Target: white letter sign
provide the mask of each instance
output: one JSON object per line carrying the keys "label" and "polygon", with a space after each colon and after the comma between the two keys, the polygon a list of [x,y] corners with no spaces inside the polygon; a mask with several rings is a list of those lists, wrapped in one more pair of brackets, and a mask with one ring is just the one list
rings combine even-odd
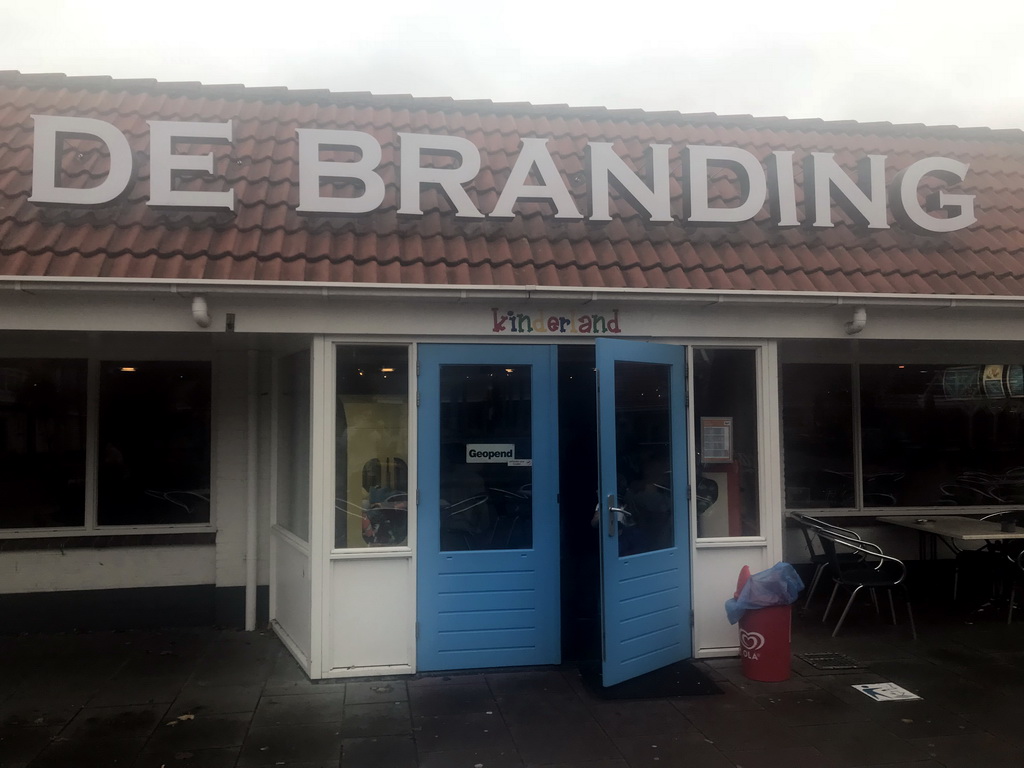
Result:
{"label": "white letter sign", "polygon": [[919,203],[918,188],[923,178],[930,175],[948,183],[962,182],[966,176],[969,165],[948,158],[934,157],[920,160],[898,173],[890,186],[893,212],[897,221],[911,229],[925,233],[948,233],[967,227],[976,221],[974,210],[974,195],[950,194],[941,189],[937,194],[937,208],[957,210],[957,214],[942,218],[933,217],[927,213]]}
{"label": "white letter sign", "polygon": [[[297,129],[299,140],[299,205],[297,210],[304,213],[367,213],[377,208],[385,197],[385,187],[382,179],[375,171],[382,158],[382,147],[371,135],[356,131],[313,129]],[[321,197],[320,192],[321,177],[355,179],[364,185],[363,194],[357,197]],[[361,158],[353,162],[333,162],[320,160],[321,147],[336,147],[359,150]]]}
{"label": "white letter sign", "polygon": [[[690,173],[689,196],[689,221],[697,223],[732,223],[745,221],[754,217],[763,206],[767,195],[767,185],[764,170],[755,156],[745,150],[733,147],[691,145],[686,148]],[[738,174],[740,186],[745,198],[738,206],[710,208],[709,193],[709,167],[730,167]]]}
{"label": "white letter sign", "polygon": [[796,189],[793,164],[794,151],[773,151],[771,155],[767,158],[769,187],[769,201],[775,223],[781,227],[789,227],[798,226],[796,195]]}
{"label": "white letter sign", "polygon": [[[886,180],[887,156],[852,153],[859,143],[853,142],[841,153],[801,149],[754,149],[755,137],[736,134],[749,146],[636,144],[640,136],[624,134],[612,141],[587,141],[584,132],[557,139],[564,155],[548,151],[553,139],[519,136],[519,152],[512,163],[505,148],[464,135],[398,132],[396,127],[378,126],[370,131],[295,128],[298,145],[298,213],[367,215],[381,209],[387,197],[388,214],[404,216],[424,216],[424,203],[449,220],[515,219],[521,203],[544,203],[531,225],[592,220],[595,231],[614,218],[611,195],[654,224],[677,222],[685,226],[740,224],[761,217],[780,227],[832,228],[836,206],[859,228],[889,229],[889,213],[902,229],[921,234],[951,233],[976,223],[976,198],[967,182],[969,164],[947,157],[922,157]],[[35,125],[30,202],[43,205],[98,206],[118,199],[131,183],[136,144],[111,123],[96,118],[32,115]],[[218,190],[228,172],[215,171],[215,156],[206,146],[233,142],[233,123],[151,120],[149,124],[149,206],[234,211],[235,189]],[[487,213],[479,209],[491,205],[493,178],[497,177],[497,201]],[[493,152],[496,168],[481,169]],[[286,158],[283,174],[297,173]],[[585,198],[588,210],[581,215],[577,202]],[[566,235],[565,226],[554,226],[558,236]],[[197,175],[213,178],[201,187]],[[480,229],[463,222],[465,233]],[[674,163],[675,151],[682,153],[682,163]],[[572,237],[587,237],[577,226]],[[673,193],[683,202],[674,210]]]}
{"label": "white letter sign", "polygon": [[[132,173],[132,152],[128,140],[116,127],[107,122],[90,118],[34,115],[33,186],[29,202],[91,206],[100,205],[111,201],[125,191]],[[95,188],[72,188],[60,186],[60,159],[65,138],[78,138],[98,140],[105,144],[110,154],[110,166],[106,179]]]}
{"label": "white letter sign", "polygon": [[[455,208],[457,216],[467,218],[483,218],[483,214],[475,207],[462,185],[473,180],[480,170],[481,162],[479,149],[469,140],[461,137],[406,133],[398,133],[401,143],[400,194],[399,214],[422,215],[420,197],[422,184],[438,184]],[[460,165],[455,168],[424,168],[419,164],[423,153],[452,155],[460,158]]]}
{"label": "white letter sign", "polygon": [[[523,138],[521,150],[507,182],[491,215],[497,218],[514,218],[513,206],[520,199],[530,201],[550,201],[556,207],[555,219],[579,219],[583,218],[579,212],[552,159],[546,148],[547,140],[538,138]],[[539,185],[526,185],[526,180],[535,166],[543,183]]]}
{"label": "white letter sign", "polygon": [[[855,221],[873,229],[887,229],[885,174],[886,157],[881,155],[867,155],[867,165],[862,160],[858,165],[859,185],[837,164],[832,153],[813,152],[805,161],[805,185],[813,182],[813,192],[805,191],[805,198],[812,225],[818,227],[834,227],[831,216],[831,194],[833,187],[840,194],[838,205]],[[867,176],[868,191],[861,189]]]}
{"label": "white letter sign", "polygon": [[150,204],[156,206],[196,208],[219,208],[234,209],[234,191],[201,191],[175,190],[172,185],[176,172],[183,171],[213,174],[213,154],[193,155],[174,154],[175,143],[185,141],[194,143],[213,144],[230,143],[232,139],[232,126],[231,122],[223,123],[148,121],[150,129]]}
{"label": "white letter sign", "polygon": [[652,188],[648,188],[614,151],[612,143],[600,142],[590,142],[587,147],[590,173],[591,205],[591,221],[610,221],[609,204],[609,180],[614,179],[636,209],[647,213],[651,221],[668,222],[672,220],[670,209],[669,163],[669,145],[650,145],[648,155]]}

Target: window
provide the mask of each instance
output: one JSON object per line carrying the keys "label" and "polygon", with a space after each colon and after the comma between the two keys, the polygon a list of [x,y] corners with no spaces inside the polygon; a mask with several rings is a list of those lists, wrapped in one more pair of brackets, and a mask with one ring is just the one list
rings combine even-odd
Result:
{"label": "window", "polygon": [[615,448],[618,505],[625,510],[623,524],[618,530],[618,556],[623,557],[672,547],[675,542],[672,463],[673,447],[670,365],[624,361],[618,360],[614,365],[615,413]]}
{"label": "window", "polygon": [[698,538],[760,535],[758,453],[758,415],[757,406],[756,351],[751,349],[715,348],[696,348],[693,353],[694,422],[696,429],[696,456],[697,480],[695,489]]}
{"label": "window", "polygon": [[141,362],[101,362],[100,367],[100,386],[97,521],[99,525],[141,525],[189,523],[209,523],[210,517],[211,376],[209,362],[145,361]]}
{"label": "window", "polygon": [[86,360],[20,359],[0,359],[0,495],[4,499],[0,509],[0,529],[82,526],[85,522],[85,473],[87,365]]}
{"label": "window", "polygon": [[[836,508],[867,509],[891,507],[992,506],[1024,504],[1024,366],[1013,364],[923,364],[897,363],[821,364],[794,363],[781,366],[786,506],[792,509]],[[859,440],[859,469],[854,461]]]}
{"label": "window", "polygon": [[782,394],[783,447],[786,506],[793,509],[846,508],[855,506],[852,371],[850,365],[821,363],[794,363],[781,366]]}
{"label": "window", "polygon": [[1024,385],[1021,365],[889,365],[860,365],[860,416],[863,464],[863,506],[961,506],[1016,504],[1024,502]]}
{"label": "window", "polygon": [[[0,530],[17,531],[52,529],[94,531],[99,527],[204,524],[210,523],[211,375],[210,362],[126,361],[90,361],[79,359],[0,359],[0,488],[5,503],[0,508]],[[90,401],[96,404],[95,426],[87,417]],[[90,479],[95,486],[95,499],[86,495]]]}
{"label": "window", "polygon": [[[440,366],[440,426],[439,483],[442,502],[439,518],[439,538],[441,551],[464,550],[527,549],[533,546],[532,505],[532,414],[534,409],[531,366],[477,365],[451,364]],[[470,453],[474,446],[504,454],[493,458]]]}
{"label": "window", "polygon": [[407,546],[408,540],[408,352],[406,347],[352,346],[336,346],[335,548],[362,548],[376,546]]}

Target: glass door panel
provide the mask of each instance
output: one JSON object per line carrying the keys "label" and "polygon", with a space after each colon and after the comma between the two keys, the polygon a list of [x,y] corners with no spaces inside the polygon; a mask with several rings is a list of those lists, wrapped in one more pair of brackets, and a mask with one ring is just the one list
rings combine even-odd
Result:
{"label": "glass door panel", "polygon": [[619,507],[618,551],[620,557],[669,548],[674,544],[674,501],[672,487],[671,381],[669,365],[616,360],[614,365],[615,375],[614,407],[616,428],[614,446]]}
{"label": "glass door panel", "polygon": [[441,402],[440,437],[440,543],[442,551],[465,550],[520,549],[532,547],[532,417],[531,366],[493,365],[442,365],[440,371]]}

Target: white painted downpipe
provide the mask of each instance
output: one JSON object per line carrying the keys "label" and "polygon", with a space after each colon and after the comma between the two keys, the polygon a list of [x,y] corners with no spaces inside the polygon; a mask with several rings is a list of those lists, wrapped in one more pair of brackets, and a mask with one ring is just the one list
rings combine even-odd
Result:
{"label": "white painted downpipe", "polygon": [[248,357],[247,461],[246,482],[246,571],[245,594],[245,630],[250,631],[256,630],[258,536],[257,486],[258,414],[258,377],[257,372],[258,354],[257,350],[248,350]]}
{"label": "white painted downpipe", "polygon": [[845,324],[845,330],[848,335],[854,335],[859,333],[866,327],[867,318],[866,309],[863,307],[858,307],[854,310],[852,319]]}
{"label": "white painted downpipe", "polygon": [[204,296],[197,295],[193,297],[191,309],[193,319],[199,327],[206,328],[210,326],[211,318],[208,309],[207,301]]}

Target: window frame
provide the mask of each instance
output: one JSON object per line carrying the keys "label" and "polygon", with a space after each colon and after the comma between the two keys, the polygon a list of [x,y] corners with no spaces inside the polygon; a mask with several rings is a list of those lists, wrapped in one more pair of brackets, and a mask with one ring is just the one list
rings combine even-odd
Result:
{"label": "window frame", "polygon": [[[0,541],[30,539],[55,539],[63,537],[107,539],[111,537],[138,537],[142,535],[209,533],[216,530],[215,477],[215,436],[217,419],[216,386],[216,367],[210,354],[196,354],[195,350],[177,350],[171,355],[134,354],[131,348],[123,349],[119,346],[98,354],[93,349],[84,354],[59,353],[26,355],[14,350],[3,350],[4,357],[62,360],[85,360],[87,366],[86,383],[84,523],[79,526],[59,526],[32,528],[0,528]],[[210,364],[210,475],[211,491],[210,520],[205,523],[181,523],[102,525],[98,524],[98,503],[100,376],[100,363],[118,361],[130,358],[142,362],[204,362]]]}
{"label": "window frame", "polygon": [[[780,488],[783,513],[787,516],[794,512],[827,517],[874,517],[884,513],[948,515],[967,514],[978,515],[1018,508],[1021,504],[974,505],[864,506],[861,366],[899,364],[916,365],[983,365],[995,359],[1012,358],[1017,355],[1010,344],[973,344],[969,346],[954,341],[949,344],[914,345],[877,343],[869,348],[861,345],[855,353],[840,347],[815,344],[781,348],[778,362],[779,384],[778,398],[780,449]],[[849,369],[852,401],[851,415],[853,432],[854,506],[840,507],[792,507],[786,504],[785,467],[786,457],[782,451],[782,439],[785,429],[782,413],[783,369],[787,364],[811,362],[844,365]]]}
{"label": "window frame", "polygon": [[[416,452],[418,404],[418,371],[416,344],[405,338],[384,337],[371,340],[359,336],[351,337],[325,337],[326,348],[329,353],[324,372],[325,392],[331,393],[324,416],[324,444],[331,447],[322,456],[325,515],[322,529],[329,561],[384,558],[408,558],[412,556],[417,535],[417,499]],[[352,348],[356,347],[379,348],[388,347],[404,351],[407,364],[406,398],[407,468],[407,533],[405,545],[340,547],[335,547],[336,523],[334,500],[338,489],[334,471],[337,417],[337,365],[339,348]]]}
{"label": "window frame", "polygon": [[704,339],[700,341],[678,342],[687,346],[687,382],[688,460],[690,477],[695,481],[697,474],[696,448],[700,439],[700,422],[694,417],[696,397],[694,389],[694,358],[702,350],[720,349],[734,351],[751,351],[754,357],[753,375],[757,458],[755,464],[757,471],[757,486],[758,534],[734,536],[698,536],[696,513],[696,495],[691,489],[691,533],[695,549],[729,548],[739,545],[765,545],[768,541],[773,518],[769,500],[774,497],[774,489],[770,483],[771,459],[768,453],[769,437],[773,430],[770,420],[772,414],[769,401],[771,394],[766,388],[765,372],[770,369],[773,354],[770,346],[765,340],[745,340],[737,341]]}

